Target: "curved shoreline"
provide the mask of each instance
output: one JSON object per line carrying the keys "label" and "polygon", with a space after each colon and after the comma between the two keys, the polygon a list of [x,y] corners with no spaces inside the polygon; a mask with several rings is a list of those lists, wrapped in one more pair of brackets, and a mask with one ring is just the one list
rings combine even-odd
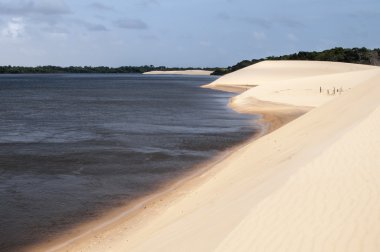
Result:
{"label": "curved shoreline", "polygon": [[[229,101],[227,105],[238,113],[260,115],[261,119],[256,120],[261,129],[253,136],[245,140],[241,143],[231,147],[209,160],[194,166],[191,170],[180,177],[167,182],[159,189],[153,193],[138,199],[132,201],[120,208],[116,208],[107,214],[87,223],[83,223],[69,231],[69,234],[65,234],[48,241],[27,247],[25,251],[36,252],[44,251],[48,252],[77,251],[84,244],[91,244],[93,239],[97,239],[104,234],[126,225],[131,231],[143,225],[148,222],[147,215],[151,217],[155,215],[169,204],[180,198],[182,194],[198,185],[206,180],[216,172],[213,168],[231,155],[250,143],[275,130],[301,115],[297,108],[294,113],[285,114],[281,113],[270,113],[260,112],[254,109],[254,105],[250,108],[237,106],[233,104],[234,95]],[[226,92],[240,93],[246,91],[246,89],[238,88],[233,88],[229,90],[222,88],[211,88],[213,89]]]}
{"label": "curved shoreline", "polygon": [[264,136],[285,125],[308,111],[311,108],[293,106],[284,104],[271,103],[252,99],[249,104],[240,105],[235,103],[234,100],[237,96],[256,86],[242,85],[232,86],[224,85],[213,87],[208,84],[200,87],[222,91],[236,93],[229,101],[227,105],[238,113],[260,115],[262,118],[255,121],[262,127],[260,131],[252,137],[237,145],[233,146],[207,161],[193,167],[191,171],[181,177],[168,182],[155,192],[144,197],[132,201],[120,208],[114,210],[94,221],[87,223],[83,223],[71,230],[69,235],[63,235],[50,241],[41,243],[28,247],[26,251],[35,252],[46,251],[46,252],[75,251],[79,250],[83,246],[90,244],[106,233],[128,226],[131,232],[150,221],[146,216],[152,217],[179,198],[185,193],[205,181],[219,170],[213,169],[216,165],[224,160],[247,145]]}
{"label": "curved shoreline", "polygon": [[[163,211],[182,198],[182,196],[188,193],[201,184],[205,183],[221,170],[217,165],[225,160],[230,156],[242,149],[253,142],[281,127],[300,116],[305,112],[300,113],[300,109],[294,108],[294,114],[289,110],[287,114],[281,113],[261,113],[262,119],[257,120],[262,126],[261,132],[238,145],[230,148],[212,159],[201,164],[197,167],[193,167],[191,172],[178,179],[169,182],[156,192],[148,196],[130,203],[121,210],[117,209],[112,212],[108,215],[100,218],[94,223],[84,224],[83,230],[87,230],[72,238],[64,238],[47,245],[41,244],[28,248],[28,251],[34,252],[47,251],[45,252],[91,251],[92,244],[96,244],[99,240],[112,236],[116,233],[123,232],[132,233],[141,228],[157,216]],[[239,113],[248,113],[257,114],[258,112],[254,109],[247,110],[233,105],[231,101],[228,105]]]}

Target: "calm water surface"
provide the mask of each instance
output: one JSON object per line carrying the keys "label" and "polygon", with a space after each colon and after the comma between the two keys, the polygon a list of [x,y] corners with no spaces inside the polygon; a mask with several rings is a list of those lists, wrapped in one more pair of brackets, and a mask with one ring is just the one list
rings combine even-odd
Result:
{"label": "calm water surface", "polygon": [[214,77],[120,75],[2,75],[0,81],[0,251],[19,251],[24,246],[32,244],[64,232],[77,223],[94,218],[100,213],[153,191],[162,183],[179,176],[194,166],[223,150],[246,139],[257,131],[252,116],[237,114],[226,106],[232,94],[199,88],[203,84],[211,82]]}

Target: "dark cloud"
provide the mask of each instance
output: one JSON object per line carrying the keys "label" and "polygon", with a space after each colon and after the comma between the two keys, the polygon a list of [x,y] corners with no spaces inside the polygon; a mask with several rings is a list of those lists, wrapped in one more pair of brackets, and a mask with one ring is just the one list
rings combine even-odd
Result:
{"label": "dark cloud", "polygon": [[114,8],[110,6],[97,2],[93,2],[95,3],[91,3],[89,6],[94,9],[102,11],[114,11]]}
{"label": "dark cloud", "polygon": [[45,15],[60,15],[72,13],[69,7],[63,0],[39,0],[41,1],[33,0],[14,0],[12,1],[6,1],[0,2],[0,14],[7,15],[19,15],[21,16],[34,14]]}
{"label": "dark cloud", "polygon": [[117,20],[115,23],[117,27],[125,29],[130,29],[143,30],[148,28],[148,25],[144,22],[142,20],[136,19],[119,19],[121,20]]}

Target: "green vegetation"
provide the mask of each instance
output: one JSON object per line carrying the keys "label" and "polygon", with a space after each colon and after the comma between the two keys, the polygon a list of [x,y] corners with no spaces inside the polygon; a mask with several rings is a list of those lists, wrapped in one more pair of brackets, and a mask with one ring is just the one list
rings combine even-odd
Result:
{"label": "green vegetation", "polygon": [[351,48],[353,49],[337,47],[332,49],[319,52],[304,52],[302,51],[298,53],[288,55],[280,56],[271,56],[266,58],[249,60],[245,60],[233,66],[225,68],[220,68],[213,72],[213,75],[222,75],[236,71],[243,68],[257,63],[266,60],[301,60],[322,61],[326,61],[341,62],[362,64],[373,65],[380,65],[380,49],[373,49],[373,50],[365,48]]}
{"label": "green vegetation", "polygon": [[[0,74],[25,74],[58,73],[142,73],[150,71],[160,71],[167,70],[165,71],[178,70],[187,70],[202,69],[202,68],[169,68],[162,66],[156,67],[152,65],[140,66],[124,66],[115,68],[103,66],[94,67],[88,66],[80,67],[82,66],[73,66],[65,67],[53,66],[47,65],[49,66],[26,67],[18,66],[0,66]],[[217,68],[203,68],[204,70],[215,71]]]}
{"label": "green vegetation", "polygon": [[170,68],[163,66],[159,66],[157,67],[152,65],[138,66],[124,66],[115,68],[103,66],[91,67],[93,66],[71,66],[67,67],[51,66],[24,67],[20,66],[0,66],[0,74],[11,74],[58,73],[142,73],[152,71],[164,71],[187,70],[200,70],[198,69],[213,71],[212,75],[224,75],[265,60],[300,60],[323,61],[345,62],[350,63],[373,65],[380,65],[380,49],[354,48],[344,48],[338,47],[332,49],[319,52],[314,51],[310,52],[305,52],[303,51],[293,54],[281,56],[271,56],[266,58],[247,60],[243,60],[235,65],[224,68]]}

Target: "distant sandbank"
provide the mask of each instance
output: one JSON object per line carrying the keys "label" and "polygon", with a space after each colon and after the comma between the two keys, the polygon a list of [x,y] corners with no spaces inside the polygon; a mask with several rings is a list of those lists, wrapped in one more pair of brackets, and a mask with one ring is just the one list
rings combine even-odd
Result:
{"label": "distant sandbank", "polygon": [[211,75],[212,71],[200,70],[184,70],[180,71],[154,71],[146,72],[143,74],[150,75]]}

